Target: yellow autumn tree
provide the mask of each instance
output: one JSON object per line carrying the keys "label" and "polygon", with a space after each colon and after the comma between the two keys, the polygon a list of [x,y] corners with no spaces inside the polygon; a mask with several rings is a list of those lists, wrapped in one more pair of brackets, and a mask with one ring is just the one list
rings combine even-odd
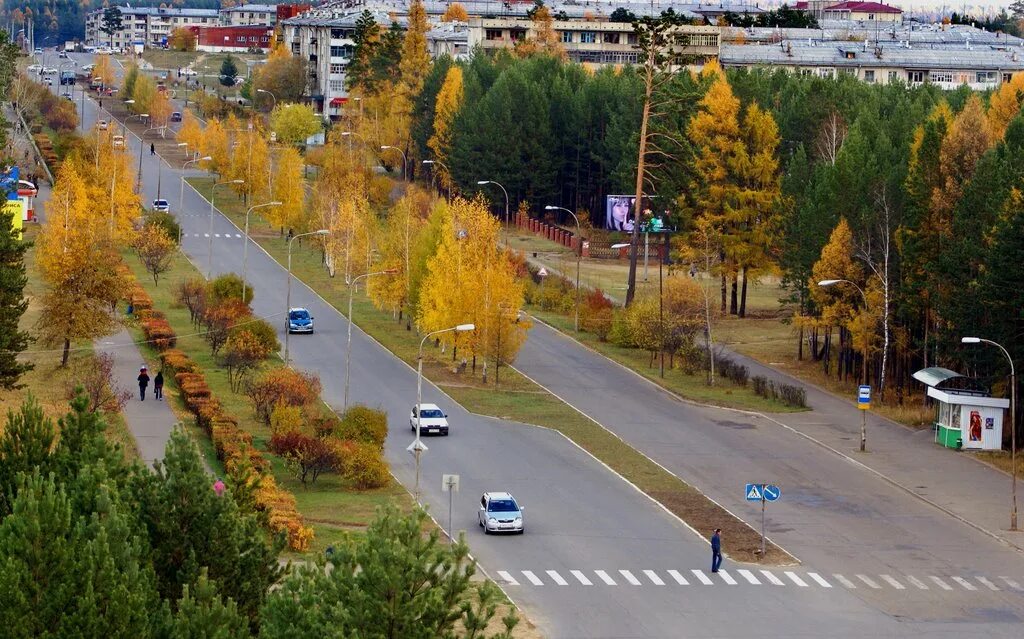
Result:
{"label": "yellow autumn tree", "polygon": [[990,126],[990,131],[994,140],[1001,140],[1009,124],[1020,112],[1022,100],[1024,100],[1024,73],[1015,73],[1009,82],[1003,82],[995,92],[990,96],[989,109],[987,115]]}
{"label": "yellow autumn tree", "polygon": [[869,339],[873,331],[864,330],[870,321],[859,316],[866,314],[861,296],[856,287],[848,284],[843,284],[824,287],[817,285],[820,281],[834,279],[848,280],[863,289],[866,285],[863,268],[855,259],[853,233],[845,218],[841,218],[822,251],[819,260],[812,266],[812,276],[809,285],[811,297],[820,312],[820,325],[824,327],[838,327],[842,329],[854,331],[863,349],[864,339]]}
{"label": "yellow autumn tree", "polygon": [[272,191],[272,200],[282,202],[280,206],[268,207],[266,217],[272,225],[282,230],[287,229],[305,229],[303,221],[305,206],[305,181],[303,175],[304,168],[301,154],[295,149],[291,147],[284,147],[278,153],[278,159],[276,169],[273,176]]}
{"label": "yellow autumn tree", "polygon": [[468,22],[468,13],[464,6],[457,2],[453,2],[447,6],[447,7],[441,18],[441,22],[451,22],[455,21],[460,22]]}
{"label": "yellow autumn tree", "polygon": [[[434,126],[434,133],[428,141],[428,145],[438,159],[446,165],[451,148],[454,120],[462,106],[464,98],[463,75],[462,68],[454,64],[448,71],[436,99]],[[441,181],[445,186],[450,187],[452,182],[452,176],[442,168],[441,173]]]}
{"label": "yellow autumn tree", "polygon": [[105,87],[112,87],[116,81],[116,75],[109,55],[97,55],[91,73],[92,78],[99,78]]}
{"label": "yellow autumn tree", "polygon": [[392,313],[399,320],[403,315],[403,309],[407,306],[410,289],[410,273],[413,247],[417,244],[431,201],[431,195],[412,184],[400,200],[393,205],[389,210],[376,242],[376,247],[380,255],[379,270],[395,270],[395,275],[385,278],[371,278],[368,287],[370,298],[378,309]]}
{"label": "yellow autumn tree", "polygon": [[151,99],[148,112],[150,117],[149,120],[149,126],[156,127],[164,127],[168,125],[173,108],[167,93],[158,91]]}
{"label": "yellow autumn tree", "polygon": [[399,67],[400,72],[397,95],[410,107],[422,88],[426,76],[430,67],[430,59],[427,47],[426,35],[429,28],[426,11],[421,0],[412,0],[409,5],[406,31],[403,43]]}
{"label": "yellow autumn tree", "polygon": [[531,19],[536,36],[516,42],[514,51],[518,57],[527,57],[538,54],[551,56],[563,61],[568,61],[568,55],[561,43],[559,35],[553,28],[553,18],[549,9],[541,4],[534,12]]}
{"label": "yellow autumn tree", "polygon": [[932,192],[932,210],[935,223],[934,230],[943,236],[947,236],[951,229],[953,211],[963,192],[965,186],[973,176],[976,165],[984,154],[995,142],[995,138],[992,134],[990,121],[986,115],[980,99],[977,95],[972,95],[967,101],[963,109],[954,119],[942,141],[939,168],[941,185]]}
{"label": "yellow autumn tree", "polygon": [[322,121],[308,104],[285,104],[275,108],[271,114],[271,128],[276,134],[278,142],[289,144],[300,144],[305,142],[307,138],[322,129]]}
{"label": "yellow autumn tree", "polygon": [[187,144],[187,151],[191,154],[195,154],[201,151],[204,147],[204,132],[197,119],[190,110],[186,109],[182,115],[182,123],[177,133],[176,138],[178,142]]}
{"label": "yellow autumn tree", "polygon": [[157,93],[155,83],[151,77],[147,75],[139,74],[134,84],[130,98],[135,102],[129,105],[131,110],[137,114],[148,113],[153,100]]}
{"label": "yellow autumn tree", "polygon": [[211,158],[208,169],[221,177],[229,175],[231,164],[231,153],[230,140],[223,124],[220,120],[214,119],[209,121],[203,133],[201,145],[201,152],[203,156],[207,156]]}
{"label": "yellow autumn tree", "polygon": [[231,179],[244,180],[239,184],[233,184],[232,189],[250,202],[252,198],[261,196],[269,191],[270,161],[268,143],[263,130],[254,122],[253,125],[234,136],[234,150],[232,157],[230,172]]}

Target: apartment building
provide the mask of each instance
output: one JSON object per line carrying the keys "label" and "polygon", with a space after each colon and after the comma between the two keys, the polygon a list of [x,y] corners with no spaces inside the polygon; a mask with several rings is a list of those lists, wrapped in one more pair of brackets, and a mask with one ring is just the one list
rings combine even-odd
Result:
{"label": "apartment building", "polygon": [[117,50],[126,50],[137,45],[145,47],[160,47],[165,45],[173,30],[180,27],[203,26],[211,26],[219,24],[219,12],[215,9],[206,9],[143,7],[134,8],[126,5],[119,7],[123,26],[111,36],[102,31],[104,9],[99,9],[87,14],[85,28],[85,44],[96,46],[108,45]]}
{"label": "apartment building", "polygon": [[222,24],[228,26],[273,26],[277,21],[277,4],[244,4],[221,10],[220,15]]}

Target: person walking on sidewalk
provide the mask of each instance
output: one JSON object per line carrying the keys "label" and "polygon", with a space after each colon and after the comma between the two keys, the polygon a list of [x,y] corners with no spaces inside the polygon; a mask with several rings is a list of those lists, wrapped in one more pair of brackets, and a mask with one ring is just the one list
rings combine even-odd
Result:
{"label": "person walking on sidewalk", "polygon": [[156,400],[158,401],[162,400],[162,391],[164,380],[162,370],[155,375],[154,380],[154,395]]}
{"label": "person walking on sidewalk", "polygon": [[145,366],[142,366],[137,380],[139,385],[140,395],[140,401],[144,401],[145,397],[145,392],[150,380]]}
{"label": "person walking on sidewalk", "polygon": [[150,147],[151,155],[155,155],[155,144],[153,143],[151,143],[151,149]]}
{"label": "person walking on sidewalk", "polygon": [[711,538],[712,558],[712,565],[711,572],[716,573],[718,572],[722,562],[721,545],[721,528],[716,528]]}

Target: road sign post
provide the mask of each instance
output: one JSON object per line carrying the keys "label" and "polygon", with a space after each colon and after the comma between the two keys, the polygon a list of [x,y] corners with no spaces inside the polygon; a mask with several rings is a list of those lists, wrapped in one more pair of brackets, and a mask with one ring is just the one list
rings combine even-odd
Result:
{"label": "road sign post", "polygon": [[870,407],[871,389],[869,385],[860,385],[858,391],[858,407],[862,412],[862,422],[860,446],[860,451],[865,453],[866,447],[866,414]]}
{"label": "road sign post", "polygon": [[781,490],[775,485],[759,483],[747,483],[745,486],[745,497],[747,501],[761,501],[761,557],[764,559],[766,552],[765,517],[766,503],[775,501],[779,499],[781,495]]}
{"label": "road sign post", "polygon": [[448,530],[449,544],[453,544],[453,494],[459,492],[459,487],[460,479],[459,475],[453,474],[443,474],[442,479],[442,491],[449,493],[449,505]]}

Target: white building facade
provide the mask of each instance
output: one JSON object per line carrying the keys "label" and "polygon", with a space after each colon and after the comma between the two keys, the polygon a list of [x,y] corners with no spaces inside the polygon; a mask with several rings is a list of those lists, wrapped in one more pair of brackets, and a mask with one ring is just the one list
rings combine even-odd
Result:
{"label": "white building facade", "polygon": [[126,50],[136,44],[141,44],[147,48],[164,46],[174,29],[181,27],[200,26],[213,26],[219,24],[219,12],[215,9],[167,8],[120,6],[122,28],[111,36],[102,32],[104,9],[99,9],[87,14],[85,26],[85,44],[95,46],[109,45],[116,50]]}

